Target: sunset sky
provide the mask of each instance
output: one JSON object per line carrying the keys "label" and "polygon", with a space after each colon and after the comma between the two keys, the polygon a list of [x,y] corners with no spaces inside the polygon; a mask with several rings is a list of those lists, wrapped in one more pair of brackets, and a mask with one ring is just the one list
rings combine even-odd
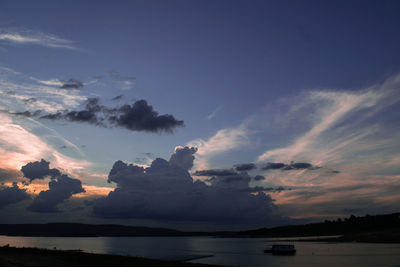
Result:
{"label": "sunset sky", "polygon": [[109,223],[165,227],[187,230],[243,229],[322,220],[348,216],[400,212],[400,1],[394,1],[138,1],[3,1],[0,7],[0,223],[34,223],[57,222]]}

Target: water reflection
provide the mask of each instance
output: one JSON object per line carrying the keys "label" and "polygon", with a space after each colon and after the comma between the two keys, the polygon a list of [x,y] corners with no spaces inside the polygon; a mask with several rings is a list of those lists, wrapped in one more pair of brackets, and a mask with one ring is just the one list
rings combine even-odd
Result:
{"label": "water reflection", "polygon": [[294,242],[297,252],[295,256],[276,256],[262,252],[273,243],[270,239],[260,238],[223,238],[201,237],[100,237],[96,238],[90,237],[16,237],[0,236],[0,246],[7,245],[21,247],[36,247],[52,249],[82,249],[88,252],[138,256],[163,259],[177,259],[195,255],[214,255],[214,257],[195,260],[191,262],[208,263],[235,266],[338,266],[397,266],[400,262],[400,244],[323,243],[319,242]]}

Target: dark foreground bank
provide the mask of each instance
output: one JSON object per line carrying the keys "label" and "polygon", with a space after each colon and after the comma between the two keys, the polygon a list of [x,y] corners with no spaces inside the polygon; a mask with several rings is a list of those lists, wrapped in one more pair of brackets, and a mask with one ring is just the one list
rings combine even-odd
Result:
{"label": "dark foreground bank", "polygon": [[18,248],[5,246],[0,248],[0,266],[5,267],[46,267],[61,266],[66,267],[73,266],[81,267],[94,266],[98,267],[105,266],[152,266],[197,267],[217,266],[215,265],[211,265],[190,263],[175,261],[166,261],[149,259],[136,257],[101,254],[95,254],[76,251],[51,250],[35,248]]}

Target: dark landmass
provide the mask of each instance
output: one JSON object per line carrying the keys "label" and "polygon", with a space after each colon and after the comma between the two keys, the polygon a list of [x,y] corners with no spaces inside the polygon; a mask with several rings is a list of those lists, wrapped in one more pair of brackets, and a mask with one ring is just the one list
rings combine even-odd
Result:
{"label": "dark landmass", "polygon": [[[368,215],[361,217],[357,217],[352,215],[348,218],[332,221],[326,220],[325,222],[300,225],[285,226],[272,228],[264,228],[237,232],[233,235],[244,237],[293,237],[316,236],[326,236],[343,235],[342,239],[348,239],[349,241],[366,240],[368,235],[372,237],[368,240],[378,240],[380,235],[388,235],[392,232],[397,234],[400,230],[400,213],[392,213],[394,214],[378,215],[372,216]],[[400,242],[398,238],[396,242]]]}
{"label": "dark landmass", "polygon": [[73,223],[50,223],[46,224],[0,224],[0,235],[17,236],[29,236],[72,237],[87,237],[110,236],[180,236],[186,233],[177,230],[162,228],[155,228],[131,226],[115,225],[110,224],[108,225],[97,225]]}
{"label": "dark landmass", "polygon": [[165,228],[155,228],[135,226],[129,226],[109,224],[101,225],[103,224],[97,224],[63,223],[48,223],[46,224],[0,224],[0,235],[17,236],[31,236],[54,237],[89,237],[112,236],[171,236],[222,236],[235,234],[232,232],[185,232],[177,230]]}
{"label": "dark landmass", "polygon": [[156,260],[136,257],[112,255],[87,253],[79,251],[74,251],[52,250],[33,248],[19,248],[4,246],[6,247],[0,247],[0,266],[5,267],[53,267],[57,266],[70,267],[90,267],[129,266],[137,266],[144,267],[148,266],[185,267],[197,267],[218,266],[216,265],[199,264],[174,261],[170,261]]}
{"label": "dark landmass", "polygon": [[377,215],[373,216],[369,215],[359,217],[352,215],[348,218],[340,219],[318,223],[314,223],[302,225],[294,225],[234,232],[186,232],[170,229],[115,225],[98,225],[71,223],[26,224],[4,224],[0,225],[0,235],[17,236],[48,236],[73,237],[124,236],[204,236],[227,237],[296,237],[319,236],[341,236],[337,241],[379,242],[384,242],[383,240],[390,242],[400,242],[400,213],[392,213],[394,214]]}

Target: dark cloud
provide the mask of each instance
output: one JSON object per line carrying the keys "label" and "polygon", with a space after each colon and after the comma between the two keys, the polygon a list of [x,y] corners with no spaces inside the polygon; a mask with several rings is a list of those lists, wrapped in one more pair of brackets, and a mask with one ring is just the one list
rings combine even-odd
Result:
{"label": "dark cloud", "polygon": [[313,167],[310,163],[292,163],[289,165],[287,165],[281,169],[286,170],[291,170],[296,169],[294,170],[301,169],[309,169]]}
{"label": "dark cloud", "polygon": [[282,163],[273,163],[269,162],[261,169],[265,170],[274,169],[280,169],[286,166],[286,164]]}
{"label": "dark cloud", "polygon": [[177,147],[175,150],[174,154],[172,154],[169,160],[169,164],[176,165],[180,167],[185,170],[190,170],[193,166],[193,162],[195,158],[194,155],[197,151],[197,148],[193,147]]}
{"label": "dark cloud", "polygon": [[123,95],[119,95],[114,97],[111,99],[115,101],[122,99]]}
{"label": "dark cloud", "polygon": [[245,192],[250,192],[254,193],[259,192],[280,192],[286,190],[293,190],[290,188],[286,188],[281,186],[277,187],[270,187],[257,186],[250,188],[251,187],[241,190]]}
{"label": "dark cloud", "polygon": [[50,177],[53,179],[61,174],[59,170],[55,169],[50,169],[49,166],[50,163],[43,159],[40,160],[42,161],[31,162],[21,167],[21,171],[25,177],[30,179],[31,181],[35,179],[43,179],[46,177]]}
{"label": "dark cloud", "polygon": [[235,170],[238,171],[247,171],[252,170],[256,168],[256,165],[253,163],[248,163],[244,164],[239,164],[235,165]]}
{"label": "dark cloud", "polygon": [[83,82],[80,81],[75,79],[68,79],[70,80],[63,81],[63,85],[62,85],[58,88],[65,89],[78,89],[83,87],[84,86]]}
{"label": "dark cloud", "polygon": [[39,118],[43,119],[54,120],[59,120],[64,119],[64,115],[60,112],[56,112],[58,113],[48,114],[44,115]]}
{"label": "dark cloud", "polygon": [[108,181],[116,183],[118,187],[106,197],[98,198],[93,207],[93,215],[97,217],[110,218],[138,218],[175,221],[205,221],[217,223],[264,225],[269,222],[280,219],[276,214],[276,208],[271,197],[261,192],[253,193],[243,190],[249,188],[250,177],[245,173],[227,172],[222,176],[215,176],[209,181],[210,185],[198,180],[194,181],[188,171],[193,163],[193,149],[186,147],[175,151],[169,162],[159,157],[153,161],[150,167],[145,168],[131,164],[126,164],[121,161],[116,161],[110,172]]}
{"label": "dark cloud", "polygon": [[34,199],[27,209],[34,212],[42,212],[40,213],[49,212],[60,212],[57,206],[65,200],[69,199],[73,194],[77,194],[85,191],[82,187],[81,181],[70,177],[64,174],[57,177],[49,182],[49,190],[41,191],[38,196]]}
{"label": "dark cloud", "polygon": [[253,178],[256,182],[257,181],[265,180],[265,177],[261,175],[257,175]]}
{"label": "dark cloud", "polygon": [[20,189],[15,182],[12,187],[0,187],[0,208],[2,208],[7,205],[16,203],[30,198],[29,194],[27,194],[25,189]]}
{"label": "dark cloud", "polygon": [[21,167],[21,171],[24,175],[27,178],[31,181],[35,179],[43,179],[47,177],[51,178],[49,184],[49,189],[45,191],[41,191],[37,197],[33,199],[32,203],[28,206],[28,210],[36,212],[58,212],[59,210],[57,206],[65,200],[69,198],[74,194],[85,192],[83,188],[80,180],[72,178],[67,175],[63,174],[57,169],[50,169],[49,167],[50,163],[41,158],[41,161],[31,162]]}
{"label": "dark cloud", "polygon": [[208,170],[200,170],[193,173],[194,176],[228,176],[237,175],[237,172],[234,171],[229,169],[210,169]]}
{"label": "dark cloud", "polygon": [[132,105],[126,104],[117,109],[113,110],[115,115],[113,115],[108,118],[109,122],[113,125],[135,131],[160,132],[164,131],[167,132],[172,132],[173,129],[179,126],[183,126],[184,122],[180,120],[176,120],[172,115],[166,114],[162,115],[158,115],[158,112],[154,111],[152,106],[148,105],[145,100],[138,100]]}
{"label": "dark cloud", "polygon": [[106,127],[119,127],[134,131],[159,132],[172,132],[177,126],[184,126],[184,122],[180,120],[176,120],[173,116],[168,114],[160,115],[144,100],[138,100],[132,105],[126,104],[117,108],[109,108],[99,104],[100,100],[97,98],[89,98],[86,102],[85,109],[78,111],[61,111],[56,113],[43,115],[39,118],[43,119],[56,120],[66,120],[76,122],[95,124],[96,125]]}
{"label": "dark cloud", "polygon": [[36,102],[38,100],[35,98],[30,98],[22,100],[24,103],[29,104]]}
{"label": "dark cloud", "polygon": [[269,162],[263,167],[261,168],[264,170],[278,170],[276,169],[285,170],[298,170],[302,169],[315,170],[320,168],[322,167],[317,166],[313,166],[313,165],[309,163],[305,163],[301,162],[295,163],[293,162],[289,164],[281,163],[273,163]]}
{"label": "dark cloud", "polygon": [[17,116],[30,117],[35,117],[39,116],[42,112],[41,110],[37,110],[33,112],[28,111],[20,112],[15,112],[7,111],[8,114]]}

